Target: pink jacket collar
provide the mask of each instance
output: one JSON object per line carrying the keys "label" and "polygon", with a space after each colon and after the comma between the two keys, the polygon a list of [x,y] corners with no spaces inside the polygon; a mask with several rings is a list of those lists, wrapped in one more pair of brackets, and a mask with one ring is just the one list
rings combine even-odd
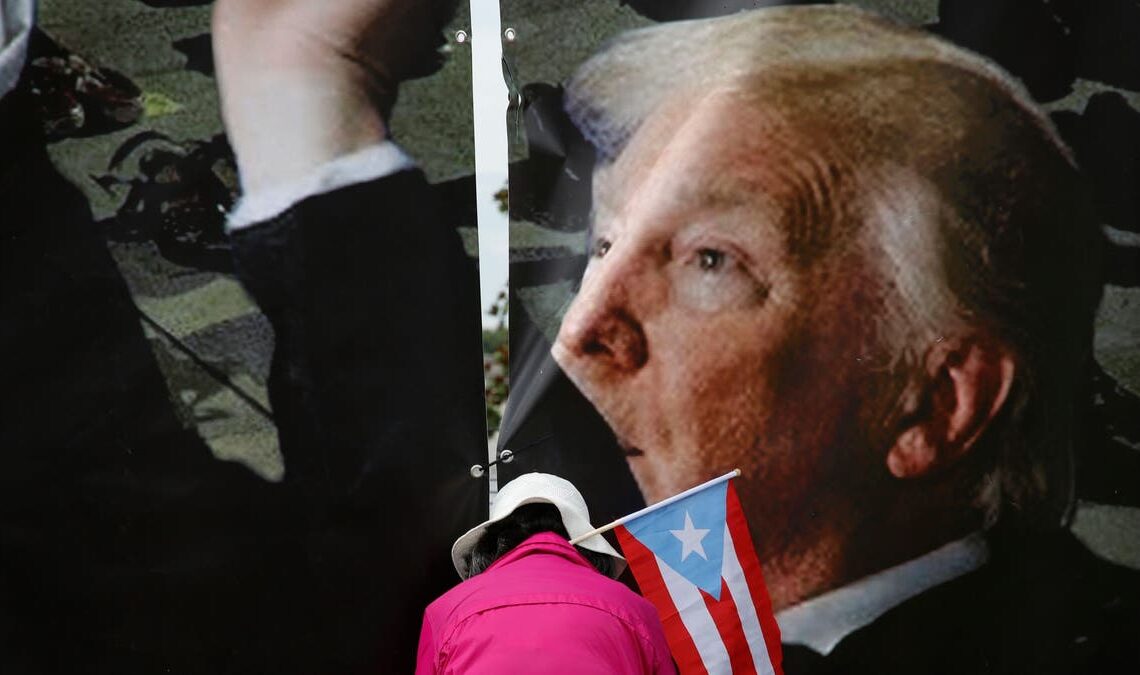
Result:
{"label": "pink jacket collar", "polygon": [[485,573],[510,564],[527,556],[537,554],[548,554],[557,555],[567,560],[592,569],[592,565],[565,539],[551,531],[533,535],[498,559],[488,567]]}

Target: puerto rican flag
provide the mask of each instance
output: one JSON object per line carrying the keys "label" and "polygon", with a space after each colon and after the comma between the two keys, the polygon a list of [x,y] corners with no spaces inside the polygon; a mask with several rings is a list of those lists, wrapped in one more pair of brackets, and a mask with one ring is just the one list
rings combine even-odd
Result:
{"label": "puerto rican flag", "polygon": [[682,675],[735,673],[782,674],[780,637],[745,518],[731,481],[735,472],[629,516],[616,530],[618,541],[644,596],[657,607],[672,654]]}

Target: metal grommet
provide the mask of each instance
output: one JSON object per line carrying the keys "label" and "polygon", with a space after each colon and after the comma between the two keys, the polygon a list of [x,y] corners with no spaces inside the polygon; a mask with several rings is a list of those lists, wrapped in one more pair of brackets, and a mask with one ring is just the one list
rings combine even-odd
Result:
{"label": "metal grommet", "polygon": [[474,464],[470,469],[470,475],[475,478],[479,478],[485,475],[486,470],[485,467],[479,464]]}
{"label": "metal grommet", "polygon": [[504,38],[508,42],[512,42],[516,40],[517,34],[514,28],[509,27],[504,30],[503,34]]}
{"label": "metal grommet", "polygon": [[468,33],[464,30],[458,30],[455,34],[455,41],[462,44],[466,42],[469,37]]}
{"label": "metal grommet", "polygon": [[501,451],[498,457],[499,462],[506,464],[512,462],[514,458],[514,452],[508,449],[503,449],[505,450]]}

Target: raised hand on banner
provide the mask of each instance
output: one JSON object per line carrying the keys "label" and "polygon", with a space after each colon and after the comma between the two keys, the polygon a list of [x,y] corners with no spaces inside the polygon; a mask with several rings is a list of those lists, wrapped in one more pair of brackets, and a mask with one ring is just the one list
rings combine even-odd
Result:
{"label": "raised hand on banner", "polygon": [[307,0],[218,0],[213,14],[213,45],[224,120],[236,155],[246,190],[288,182],[320,164],[380,140],[387,135],[385,121],[400,82],[435,72],[441,64],[442,27],[450,17],[457,0],[339,0],[330,3]]}

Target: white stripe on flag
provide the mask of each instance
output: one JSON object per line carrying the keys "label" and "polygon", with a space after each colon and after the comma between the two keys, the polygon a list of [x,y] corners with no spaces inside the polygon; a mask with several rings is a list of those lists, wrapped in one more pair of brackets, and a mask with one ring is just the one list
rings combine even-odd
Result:
{"label": "white stripe on flag", "polygon": [[759,675],[775,675],[770,659],[757,613],[727,524],[726,522],[724,542],[724,565],[723,569],[724,579],[735,603],[753,662]]}
{"label": "white stripe on flag", "polygon": [[667,589],[686,629],[690,634],[702,661],[709,675],[731,674],[732,670],[729,655],[711,615],[697,586],[685,579],[657,556],[655,561],[660,570]]}

